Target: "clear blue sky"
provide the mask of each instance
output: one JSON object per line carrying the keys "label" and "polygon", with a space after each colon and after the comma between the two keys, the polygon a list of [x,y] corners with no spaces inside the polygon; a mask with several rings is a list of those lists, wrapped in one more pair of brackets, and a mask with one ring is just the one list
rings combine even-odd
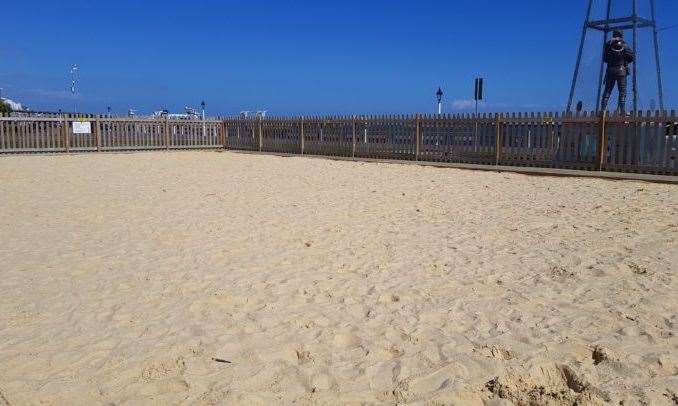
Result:
{"label": "clear blue sky", "polygon": [[[25,103],[34,109],[71,110],[75,101],[80,111],[104,111],[108,105],[119,114],[132,107],[146,113],[164,107],[176,111],[205,99],[210,114],[233,114],[243,110],[267,109],[272,114],[337,114],[433,112],[435,91],[440,84],[445,92],[445,110],[449,112],[469,109],[474,77],[479,74],[487,78],[485,111],[560,110],[566,101],[587,0],[510,1],[468,0],[413,1],[384,0],[300,1],[92,1],[14,1],[3,3],[0,27],[0,85],[5,96]],[[662,32],[662,49],[666,100],[670,107],[678,105],[678,28]],[[596,39],[588,42],[579,97],[590,104],[597,70],[594,58],[601,43]],[[654,89],[648,37],[642,39],[641,103],[647,108]],[[660,27],[678,23],[678,1],[657,0]],[[70,65],[80,65],[80,83],[77,101],[68,93]]]}

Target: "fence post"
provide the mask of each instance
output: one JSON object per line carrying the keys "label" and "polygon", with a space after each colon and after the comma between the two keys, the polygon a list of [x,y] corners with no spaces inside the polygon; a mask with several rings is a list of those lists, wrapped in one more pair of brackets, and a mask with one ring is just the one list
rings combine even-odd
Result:
{"label": "fence post", "polygon": [[262,151],[263,141],[262,123],[262,119],[263,119],[260,115],[259,119],[259,123],[258,127],[259,133],[259,137],[258,148],[260,152]]}
{"label": "fence post", "polygon": [[224,144],[224,148],[227,149],[229,148],[230,142],[229,144],[230,138],[230,133],[228,124],[225,120],[224,122],[224,126],[225,130],[224,136],[225,134]]}
{"label": "fence post", "polygon": [[100,122],[98,116],[94,121],[94,129],[96,144],[97,152],[101,152],[101,147],[100,126]]}
{"label": "fence post", "polygon": [[220,129],[221,143],[223,150],[227,149],[227,145],[226,144],[228,136],[228,128],[225,120],[222,120],[220,124]]}
{"label": "fence post", "polygon": [[502,137],[502,129],[501,114],[497,112],[496,117],[496,122],[495,151],[495,165],[499,165],[501,160],[502,144],[503,146]]}
{"label": "fence post", "polygon": [[607,143],[607,136],[606,132],[607,120],[607,111],[603,111],[600,118],[600,126],[599,130],[597,143],[598,153],[597,161],[598,170],[601,171],[604,169],[606,153]]}
{"label": "fence post", "polygon": [[421,134],[421,117],[418,113],[416,116],[416,120],[415,149],[415,161],[419,161],[420,156]]}
{"label": "fence post", "polygon": [[169,133],[170,129],[169,124],[169,119],[166,115],[165,122],[165,135],[164,139],[165,147],[166,150],[169,150],[170,139],[170,135]]}
{"label": "fence post", "polygon": [[68,153],[70,150],[70,141],[69,128],[68,121],[66,117],[64,117],[62,122],[63,124],[63,135],[65,150]]}
{"label": "fence post", "polygon": [[302,156],[304,154],[305,146],[305,142],[304,123],[304,118],[303,115],[300,119],[300,150]]}
{"label": "fence post", "polygon": [[[4,148],[9,149],[7,150],[16,148],[15,138],[14,134],[14,122],[8,119],[5,123],[4,130],[0,129],[1,132],[4,132],[3,136],[4,138]],[[5,117],[10,118],[12,114],[8,113]]]}
{"label": "fence post", "polygon": [[352,158],[355,158],[356,146],[356,119],[355,115],[353,115],[352,120]]}
{"label": "fence post", "polygon": [[[6,146],[5,136],[4,131],[4,121],[0,121],[0,150],[8,149]],[[5,117],[5,113],[0,112],[0,118],[4,118]]]}

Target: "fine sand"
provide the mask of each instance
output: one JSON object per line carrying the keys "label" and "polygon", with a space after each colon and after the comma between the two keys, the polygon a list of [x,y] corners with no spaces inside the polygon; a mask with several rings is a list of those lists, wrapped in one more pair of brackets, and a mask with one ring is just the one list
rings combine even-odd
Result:
{"label": "fine sand", "polygon": [[210,152],[150,152],[146,153],[19,156],[0,156],[0,405],[279,404],[414,404],[501,405],[678,404],[678,186],[626,181],[546,177],[412,166]]}

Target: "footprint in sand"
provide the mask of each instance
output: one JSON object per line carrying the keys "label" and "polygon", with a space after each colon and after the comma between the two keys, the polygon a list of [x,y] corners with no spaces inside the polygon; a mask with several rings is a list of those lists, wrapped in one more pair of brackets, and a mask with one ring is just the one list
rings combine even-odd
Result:
{"label": "footprint in sand", "polygon": [[342,348],[355,348],[360,346],[361,342],[360,338],[355,335],[351,333],[339,333],[334,336],[333,344],[337,347]]}

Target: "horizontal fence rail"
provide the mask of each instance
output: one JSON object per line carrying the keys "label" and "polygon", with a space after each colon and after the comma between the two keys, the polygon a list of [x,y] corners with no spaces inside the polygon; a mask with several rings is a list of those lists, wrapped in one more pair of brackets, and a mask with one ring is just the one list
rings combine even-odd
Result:
{"label": "horizontal fence rail", "polygon": [[675,111],[606,116],[594,113],[564,114],[555,113],[341,117],[265,118],[235,118],[200,120],[171,120],[164,118],[113,118],[104,116],[20,117],[0,117],[0,153],[112,151],[119,150],[223,149],[331,156],[510,166],[519,166],[678,175],[678,118]]}

